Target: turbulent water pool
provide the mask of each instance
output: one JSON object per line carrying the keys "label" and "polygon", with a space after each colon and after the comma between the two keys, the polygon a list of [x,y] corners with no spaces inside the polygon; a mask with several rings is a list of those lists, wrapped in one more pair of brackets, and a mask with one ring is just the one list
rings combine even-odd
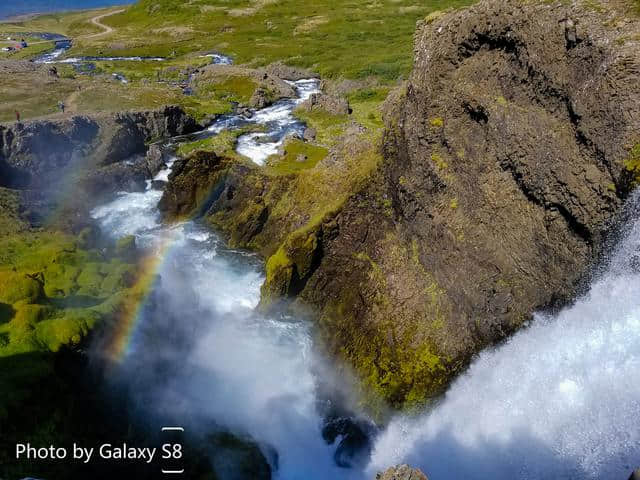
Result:
{"label": "turbulent water pool", "polygon": [[[286,316],[262,316],[256,312],[263,275],[260,259],[245,252],[228,249],[219,237],[195,220],[173,225],[163,224],[157,206],[162,193],[151,180],[145,192],[120,192],[114,200],[93,210],[92,214],[106,233],[116,238],[132,234],[156,261],[152,294],[139,313],[131,343],[120,363],[119,374],[130,379],[132,400],[146,410],[182,423],[186,429],[223,428],[253,438],[262,448],[278,479],[373,479],[376,471],[404,461],[424,469],[431,480],[468,479],[625,478],[640,461],[640,272],[632,267],[640,249],[640,221],[632,221],[584,297],[554,317],[537,315],[531,326],[498,348],[484,352],[432,410],[416,416],[399,416],[379,431],[370,424],[364,414],[345,417],[353,425],[370,425],[361,429],[373,446],[345,452],[345,431],[325,441],[332,399],[321,394],[320,384],[335,383],[337,389],[346,389],[316,352],[306,322]],[[264,124],[266,131],[240,136],[237,150],[259,164],[276,151],[288,135],[302,132],[305,126],[292,116],[293,108],[319,88],[316,80],[302,80],[294,83],[299,98],[280,101],[247,117],[241,115],[222,117],[201,135],[208,136],[249,124]],[[166,181],[172,165],[171,160],[155,179]]]}

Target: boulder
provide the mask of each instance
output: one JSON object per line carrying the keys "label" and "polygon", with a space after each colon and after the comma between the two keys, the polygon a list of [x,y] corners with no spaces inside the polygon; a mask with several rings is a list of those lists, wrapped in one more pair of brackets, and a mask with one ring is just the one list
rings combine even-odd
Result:
{"label": "boulder", "polygon": [[428,480],[427,476],[423,472],[418,469],[414,469],[405,464],[398,466],[389,468],[389,469],[382,473],[378,473],[376,476],[376,480]]}
{"label": "boulder", "polygon": [[299,109],[311,112],[312,111],[322,110],[333,115],[347,115],[351,113],[351,109],[347,100],[343,97],[329,95],[322,93],[314,93],[298,107]]}
{"label": "boulder", "polygon": [[309,142],[313,141],[316,139],[317,133],[316,129],[309,127],[305,129],[303,133],[303,137],[304,141]]}

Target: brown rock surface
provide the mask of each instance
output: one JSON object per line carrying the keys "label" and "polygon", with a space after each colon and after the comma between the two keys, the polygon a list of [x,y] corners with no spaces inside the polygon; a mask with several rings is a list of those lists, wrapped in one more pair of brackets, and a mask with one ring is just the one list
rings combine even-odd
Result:
{"label": "brown rock surface", "polygon": [[390,468],[383,473],[378,473],[375,480],[429,480],[421,471],[417,469],[413,469],[406,464]]}

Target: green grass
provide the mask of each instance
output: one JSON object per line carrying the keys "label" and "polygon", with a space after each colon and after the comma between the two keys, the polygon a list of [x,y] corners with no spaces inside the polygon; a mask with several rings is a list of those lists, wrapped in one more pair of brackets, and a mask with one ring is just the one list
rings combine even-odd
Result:
{"label": "green grass", "polygon": [[219,156],[228,155],[235,155],[234,149],[237,138],[243,132],[239,131],[230,131],[226,130],[215,136],[191,142],[179,144],[177,152],[180,156],[186,156],[195,151],[203,151],[212,152]]}
{"label": "green grass", "polygon": [[326,148],[295,139],[287,142],[284,147],[284,155],[271,157],[267,163],[267,172],[282,175],[294,174],[306,169],[313,168],[316,164],[327,156],[328,152]]}

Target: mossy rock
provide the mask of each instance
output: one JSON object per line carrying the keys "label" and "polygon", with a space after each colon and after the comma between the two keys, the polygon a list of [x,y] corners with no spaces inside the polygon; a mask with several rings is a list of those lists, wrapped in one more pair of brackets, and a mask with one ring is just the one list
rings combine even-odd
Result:
{"label": "mossy rock", "polygon": [[74,294],[78,287],[77,278],[81,270],[79,267],[72,265],[66,265],[59,263],[53,263],[47,267],[45,278],[45,285],[44,287],[46,295],[50,298],[61,298]]}
{"label": "mossy rock", "polygon": [[93,296],[97,297],[101,295],[102,293],[101,287],[105,276],[102,271],[102,265],[98,263],[87,263],[83,268],[77,279],[78,288],[77,295]]}
{"label": "mossy rock", "polygon": [[115,249],[116,255],[124,260],[128,260],[130,261],[135,259],[137,255],[137,251],[136,237],[132,235],[128,235],[117,240],[116,242]]}
{"label": "mossy rock", "polygon": [[63,346],[73,347],[79,345],[101,318],[100,314],[94,311],[87,309],[81,309],[77,310],[67,310],[61,316],[47,319],[38,324],[36,330],[36,334],[38,341],[45,345],[51,352],[56,352]]}
{"label": "mossy rock", "polygon": [[318,232],[312,229],[301,229],[290,235],[285,242],[267,262],[266,269],[266,279],[261,291],[262,295],[261,302],[262,308],[267,307],[280,297],[294,296],[301,291],[306,281],[311,274],[317,255],[319,245]]}
{"label": "mossy rock", "polygon": [[14,304],[18,302],[31,303],[37,303],[45,297],[44,288],[44,282],[38,276],[14,272],[0,272],[0,302],[8,304]]}
{"label": "mossy rock", "polygon": [[629,157],[625,160],[624,165],[627,171],[631,176],[631,182],[633,187],[637,186],[640,182],[640,141],[632,147],[629,152]]}

